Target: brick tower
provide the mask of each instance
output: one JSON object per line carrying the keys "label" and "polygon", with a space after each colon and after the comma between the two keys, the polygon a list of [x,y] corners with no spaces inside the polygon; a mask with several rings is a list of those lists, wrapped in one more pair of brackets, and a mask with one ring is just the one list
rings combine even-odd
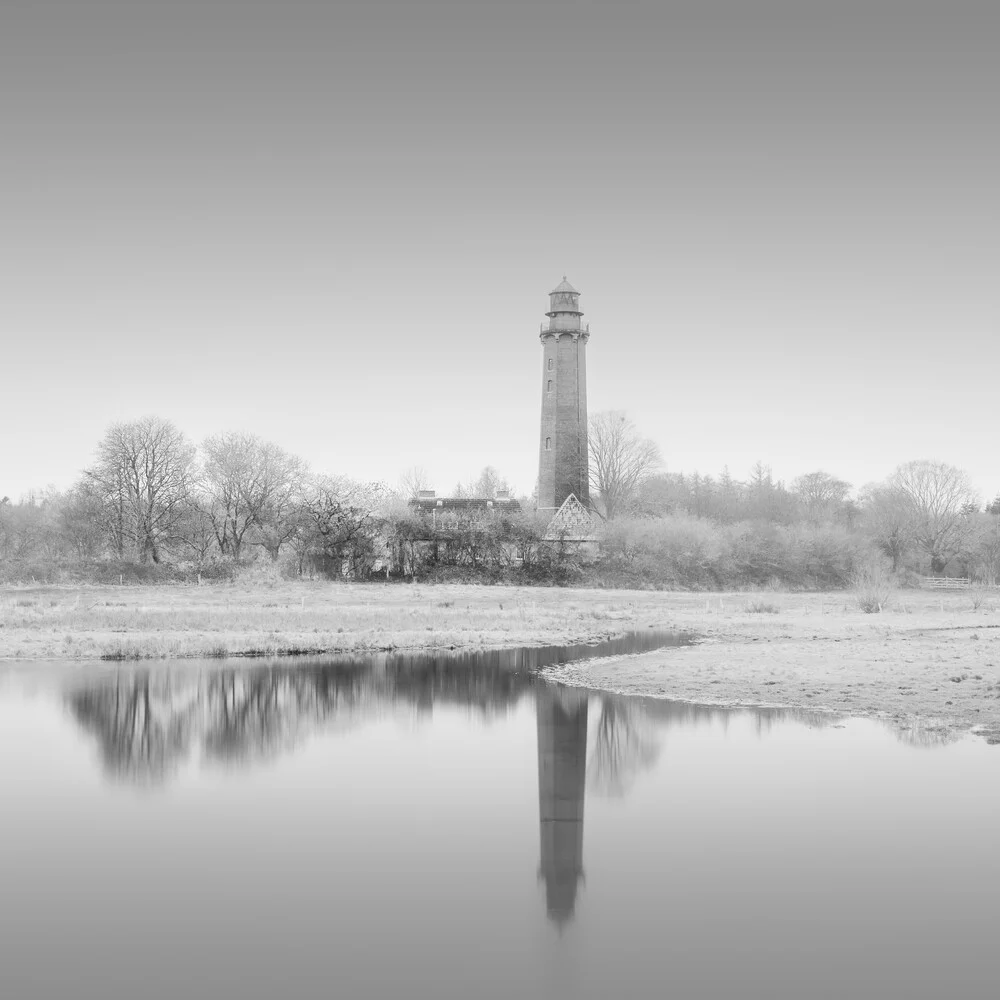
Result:
{"label": "brick tower", "polygon": [[537,510],[554,514],[571,493],[589,508],[588,444],[586,390],[586,345],[589,338],[589,327],[581,324],[582,313],[579,308],[579,292],[564,278],[550,294],[549,323],[541,327],[540,338],[543,348],[543,370],[538,493]]}

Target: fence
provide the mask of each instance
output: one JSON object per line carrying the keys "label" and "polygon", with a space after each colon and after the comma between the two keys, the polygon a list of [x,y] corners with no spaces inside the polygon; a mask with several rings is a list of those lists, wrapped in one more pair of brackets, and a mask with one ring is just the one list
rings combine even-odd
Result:
{"label": "fence", "polygon": [[971,582],[969,578],[927,577],[921,578],[921,586],[926,589],[937,590],[960,590],[969,588]]}

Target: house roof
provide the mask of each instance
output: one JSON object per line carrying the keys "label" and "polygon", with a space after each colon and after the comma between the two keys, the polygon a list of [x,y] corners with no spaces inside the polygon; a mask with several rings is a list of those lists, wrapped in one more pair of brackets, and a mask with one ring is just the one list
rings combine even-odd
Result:
{"label": "house roof", "polygon": [[596,526],[593,514],[578,500],[574,494],[570,494],[563,503],[548,525],[544,537],[546,541],[564,540],[571,541],[591,541],[596,539]]}
{"label": "house roof", "polygon": [[422,513],[441,512],[471,512],[492,510],[497,511],[520,512],[522,505],[515,499],[433,497],[429,498],[414,498],[409,501],[409,507]]}

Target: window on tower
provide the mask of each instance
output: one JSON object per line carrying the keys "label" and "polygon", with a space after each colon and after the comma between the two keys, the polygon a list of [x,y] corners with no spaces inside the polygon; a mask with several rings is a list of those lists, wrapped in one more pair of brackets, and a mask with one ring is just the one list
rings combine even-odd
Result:
{"label": "window on tower", "polygon": [[547,362],[547,370],[552,371],[554,368],[554,358],[549,358]]}
{"label": "window on tower", "polygon": [[551,450],[551,439],[550,437],[546,437],[545,442],[545,449],[546,451]]}
{"label": "window on tower", "polygon": [[547,392],[551,393],[553,388],[553,381],[548,379],[547,384]]}

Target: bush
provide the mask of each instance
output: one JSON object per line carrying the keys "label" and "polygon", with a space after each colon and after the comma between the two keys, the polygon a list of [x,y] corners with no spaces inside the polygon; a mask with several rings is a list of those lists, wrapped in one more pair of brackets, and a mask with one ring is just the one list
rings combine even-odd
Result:
{"label": "bush", "polygon": [[282,584],[296,574],[295,568],[284,562],[267,559],[261,559],[245,564],[236,565],[231,578],[233,584],[250,589],[265,588],[271,589]]}
{"label": "bush", "polygon": [[726,546],[723,532],[709,521],[681,514],[658,518],[639,518],[617,519],[604,525],[601,537],[602,569],[620,577],[620,581],[632,586],[677,587],[688,589],[715,589],[726,575],[725,568]]}
{"label": "bush", "polygon": [[746,613],[765,613],[774,614],[779,613],[780,609],[778,606],[772,603],[760,600],[748,602],[743,606]]}
{"label": "bush", "polygon": [[865,613],[880,613],[886,607],[894,592],[893,577],[888,563],[882,556],[872,555],[867,559],[859,562],[852,576],[852,586],[858,606]]}

